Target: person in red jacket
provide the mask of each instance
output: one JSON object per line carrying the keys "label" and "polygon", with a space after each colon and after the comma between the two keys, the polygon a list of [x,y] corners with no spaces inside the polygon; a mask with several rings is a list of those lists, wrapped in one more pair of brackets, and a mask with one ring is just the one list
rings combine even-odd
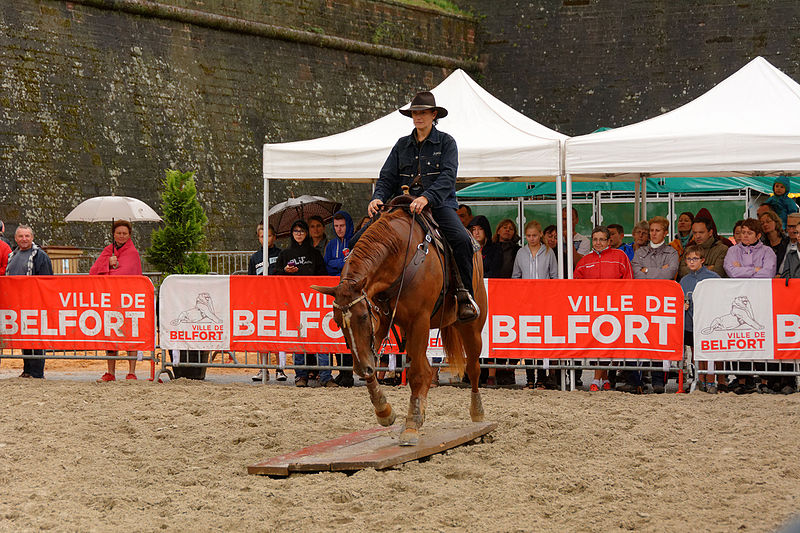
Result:
{"label": "person in red jacket", "polygon": [[[126,220],[116,220],[113,224],[113,242],[105,248],[90,269],[90,275],[142,275],[141,258],[131,239],[132,231],[132,224]],[[103,382],[116,381],[115,375],[116,359],[107,359],[107,371],[97,382]],[[126,377],[127,380],[137,380],[135,372],[136,359],[128,360],[129,371]],[[106,356],[118,356],[118,351],[107,350]],[[132,357],[137,355],[137,351],[128,351],[127,355]]]}
{"label": "person in red jacket", "polygon": [[[574,270],[574,279],[633,279],[633,274],[630,262],[626,254],[620,250],[610,247],[610,234],[608,228],[604,226],[596,226],[591,233],[592,251],[580,259]],[[610,390],[611,386],[608,380],[608,370],[596,370],[594,379],[590,387],[590,391]]]}

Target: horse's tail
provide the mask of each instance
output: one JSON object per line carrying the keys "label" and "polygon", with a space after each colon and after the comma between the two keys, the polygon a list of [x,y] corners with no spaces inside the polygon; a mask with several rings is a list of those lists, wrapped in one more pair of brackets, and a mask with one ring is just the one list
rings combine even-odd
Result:
{"label": "horse's tail", "polygon": [[443,346],[446,355],[450,373],[455,376],[463,376],[466,366],[466,357],[465,350],[462,338],[457,329],[453,326],[449,326],[441,329],[441,334]]}

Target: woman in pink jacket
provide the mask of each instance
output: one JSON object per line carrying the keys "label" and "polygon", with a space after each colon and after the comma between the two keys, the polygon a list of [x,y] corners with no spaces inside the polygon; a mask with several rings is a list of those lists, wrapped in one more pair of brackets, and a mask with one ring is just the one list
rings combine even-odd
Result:
{"label": "woman in pink jacket", "polygon": [[[116,220],[113,225],[113,243],[106,247],[90,269],[90,275],[142,275],[142,270],[140,256],[131,239],[132,229],[130,222],[123,220]],[[116,361],[112,359],[107,359],[107,371],[97,382],[115,381],[115,371]],[[129,362],[129,372],[125,378],[132,381],[137,379],[135,372],[136,360],[132,358]],[[118,356],[118,351],[106,351],[107,356]],[[128,351],[126,355],[135,357],[137,353]]]}

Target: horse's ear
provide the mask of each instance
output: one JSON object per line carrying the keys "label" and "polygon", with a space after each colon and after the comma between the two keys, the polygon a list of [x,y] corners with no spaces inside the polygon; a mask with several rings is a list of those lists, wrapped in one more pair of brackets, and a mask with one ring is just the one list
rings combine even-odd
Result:
{"label": "horse's ear", "polygon": [[335,291],[336,287],[332,287],[316,285],[311,285],[310,288],[319,292],[323,294],[331,296],[335,296]]}

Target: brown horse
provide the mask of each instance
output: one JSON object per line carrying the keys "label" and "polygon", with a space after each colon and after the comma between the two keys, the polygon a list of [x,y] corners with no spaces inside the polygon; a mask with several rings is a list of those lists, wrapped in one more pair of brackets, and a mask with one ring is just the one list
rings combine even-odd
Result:
{"label": "brown horse", "polygon": [[480,370],[481,332],[486,319],[487,297],[483,281],[482,257],[476,253],[473,258],[473,285],[475,300],[480,308],[480,317],[466,324],[456,321],[457,302],[453,293],[448,291],[437,311],[433,312],[444,281],[443,259],[434,246],[430,246],[426,255],[416,252],[425,249],[425,233],[405,208],[398,207],[384,214],[368,227],[354,246],[342,271],[339,285],[335,287],[311,286],[317,291],[334,297],[334,319],[343,332],[346,343],[353,355],[353,371],[364,379],[379,423],[385,426],[393,424],[395,415],[377,381],[375,373],[377,350],[393,322],[400,329],[410,361],[408,380],[411,390],[409,409],[400,438],[400,445],[415,445],[418,441],[420,428],[424,422],[427,396],[432,381],[433,371],[426,356],[430,329],[439,327],[450,370],[459,375],[466,369],[472,386],[470,416],[473,421],[483,421],[484,412],[478,387]]}

